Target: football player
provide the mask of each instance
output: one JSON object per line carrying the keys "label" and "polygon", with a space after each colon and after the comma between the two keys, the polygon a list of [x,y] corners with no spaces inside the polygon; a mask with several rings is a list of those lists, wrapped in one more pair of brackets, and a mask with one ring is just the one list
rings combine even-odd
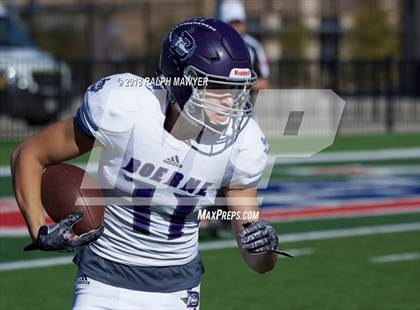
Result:
{"label": "football player", "polygon": [[220,19],[229,24],[240,33],[249,50],[254,70],[257,76],[257,81],[251,88],[256,91],[268,88],[269,84],[268,80],[270,73],[267,57],[264,49],[261,43],[253,37],[247,33],[246,24],[246,20],[247,18],[244,4],[239,0],[224,0],[220,7]]}
{"label": "football player", "polygon": [[[142,84],[143,79],[130,73],[113,75],[102,79],[88,88],[82,105],[74,118],[58,122],[30,138],[15,150],[12,160],[12,171],[16,198],[36,248],[43,250],[71,251],[80,248],[74,260],[78,267],[74,290],[74,309],[199,309],[200,279],[203,268],[198,250],[199,210],[217,202],[216,192],[222,187],[232,212],[259,211],[256,186],[268,161],[268,146],[261,130],[251,117],[252,105],[249,100],[249,91],[256,79],[247,47],[239,34],[230,26],[218,20],[206,18],[197,18],[177,24],[165,38],[162,47],[159,70],[162,77],[172,79],[173,83],[160,85]],[[108,199],[105,214],[104,226],[79,237],[71,236],[70,229],[82,216],[82,212],[77,212],[57,224],[45,225],[40,194],[42,171],[48,165],[71,159],[88,152],[97,144],[102,148],[98,179]],[[272,270],[277,261],[278,238],[274,229],[264,221],[247,222],[243,217],[232,221],[238,244],[245,262],[259,274]],[[206,77],[206,85],[184,85],[179,78]]]}

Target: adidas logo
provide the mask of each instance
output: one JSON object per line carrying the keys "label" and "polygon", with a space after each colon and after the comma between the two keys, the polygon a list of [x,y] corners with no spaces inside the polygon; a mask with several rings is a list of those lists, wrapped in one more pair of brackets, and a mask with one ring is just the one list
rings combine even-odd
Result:
{"label": "adidas logo", "polygon": [[178,155],[174,155],[176,156],[173,156],[169,158],[163,160],[163,163],[167,164],[180,168],[182,168],[182,164],[180,163]]}
{"label": "adidas logo", "polygon": [[87,277],[88,276],[82,275],[84,276],[81,276],[77,279],[76,284],[77,285],[89,285],[90,283]]}

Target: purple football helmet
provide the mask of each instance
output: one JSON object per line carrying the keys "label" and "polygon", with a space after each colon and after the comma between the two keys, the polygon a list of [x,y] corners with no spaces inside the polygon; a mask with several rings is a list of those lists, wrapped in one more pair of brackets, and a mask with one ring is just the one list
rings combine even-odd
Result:
{"label": "purple football helmet", "polygon": [[[178,111],[184,113],[194,123],[205,127],[211,131],[220,134],[231,135],[239,130],[244,119],[250,116],[253,108],[249,98],[250,88],[256,80],[256,75],[252,68],[252,64],[249,52],[239,33],[228,24],[213,18],[194,18],[180,23],[173,27],[164,39],[160,59],[160,72],[164,77],[173,79],[204,77],[207,81],[207,86],[190,85],[186,86],[167,86],[170,102],[174,104]],[[211,90],[228,90],[232,95],[232,103],[228,108],[206,98],[206,92]],[[221,123],[210,121],[205,110],[222,116],[227,120]]]}

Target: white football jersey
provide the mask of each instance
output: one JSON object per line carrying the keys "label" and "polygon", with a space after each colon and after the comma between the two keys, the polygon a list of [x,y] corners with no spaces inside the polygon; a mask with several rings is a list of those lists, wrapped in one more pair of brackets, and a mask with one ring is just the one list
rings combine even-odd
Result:
{"label": "white football jersey", "polygon": [[[218,143],[217,136],[204,132],[196,140],[180,141],[165,130],[164,126],[165,114],[167,106],[166,91],[146,85],[142,85],[140,77],[128,73],[110,76],[101,80],[89,87],[76,117],[76,121],[85,133],[93,137],[103,146],[98,175],[98,180],[104,190],[107,201],[105,216],[105,229],[103,235],[90,245],[93,252],[106,259],[123,264],[143,266],[170,266],[186,264],[195,258],[198,252],[198,235],[199,221],[197,217],[199,209],[214,204],[217,191],[222,187],[254,187],[260,178],[268,162],[268,147],[265,137],[254,120],[250,119],[235,141],[229,144]],[[128,87],[126,81],[135,81],[135,86]]]}

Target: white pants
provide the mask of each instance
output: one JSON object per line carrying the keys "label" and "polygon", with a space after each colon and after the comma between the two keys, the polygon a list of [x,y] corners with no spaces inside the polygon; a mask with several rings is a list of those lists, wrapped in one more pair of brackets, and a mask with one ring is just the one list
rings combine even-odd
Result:
{"label": "white pants", "polygon": [[176,310],[180,309],[199,310],[200,289],[200,285],[191,289],[168,293],[149,292],[133,290],[112,286],[89,278],[78,272],[74,285],[74,295],[73,310],[105,310],[133,309],[162,310],[167,309]]}

